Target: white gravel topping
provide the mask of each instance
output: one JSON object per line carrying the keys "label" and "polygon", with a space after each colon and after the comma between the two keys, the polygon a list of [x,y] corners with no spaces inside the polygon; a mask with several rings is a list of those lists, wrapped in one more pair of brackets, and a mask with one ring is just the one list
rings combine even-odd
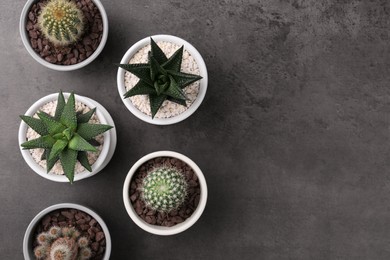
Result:
{"label": "white gravel topping", "polygon": [[[96,161],[99,156],[103,146],[104,138],[102,134],[94,138],[101,144],[98,148],[98,152],[87,152],[88,158],[90,165],[96,162]],[[36,149],[29,149],[30,153],[35,161],[43,168],[46,169],[46,160],[41,160],[41,157],[45,149],[38,148]],[[47,113],[52,116],[54,116],[57,104],[57,100],[46,103],[39,110]],[[51,173],[59,175],[63,175],[64,173],[60,161],[57,161],[53,167],[50,172]],[[40,137],[40,135],[28,126],[26,137],[28,141]],[[77,111],[81,111],[79,112],[86,113],[92,109],[80,102],[76,101],[75,106]],[[75,174],[85,171],[85,168],[77,161],[75,168]],[[89,122],[95,124],[101,123],[95,113],[91,118]],[[32,117],[38,118],[37,113]]]}
{"label": "white gravel topping", "polygon": [[[176,116],[184,112],[190,107],[197,97],[199,92],[200,83],[197,81],[184,88],[183,90],[188,100],[186,101],[187,107],[165,100],[154,118],[168,118]],[[184,49],[181,71],[185,73],[200,75],[199,67],[192,55]],[[129,98],[136,108],[145,114],[151,116],[150,103],[148,95],[138,95]],[[129,61],[130,64],[137,63],[148,63],[148,53],[151,49],[151,45],[148,44],[137,52]],[[175,44],[170,42],[158,41],[157,44],[163,51],[168,58],[181,46]],[[138,83],[139,78],[127,71],[125,73],[125,82],[126,90],[128,91]]]}

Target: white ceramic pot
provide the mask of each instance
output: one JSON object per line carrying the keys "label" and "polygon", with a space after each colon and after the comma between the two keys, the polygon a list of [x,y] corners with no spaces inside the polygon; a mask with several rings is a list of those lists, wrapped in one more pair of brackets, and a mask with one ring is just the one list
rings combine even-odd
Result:
{"label": "white ceramic pot", "polygon": [[68,208],[82,211],[86,213],[95,219],[99,224],[101,226],[105,236],[106,242],[106,247],[103,260],[109,260],[112,246],[110,234],[108,228],[102,218],[96,213],[90,209],[84,206],[78,204],[70,203],[62,203],[60,204],[56,204],[49,207],[43,210],[36,215],[30,223],[25,233],[23,241],[23,254],[25,260],[31,260],[35,259],[32,247],[33,240],[36,237],[33,237],[35,229],[40,220],[49,213],[55,210]]}
{"label": "white ceramic pot", "polygon": [[[126,177],[123,188],[123,199],[126,210],[130,217],[135,223],[137,225],[144,230],[150,233],[158,235],[172,235],[177,234],[186,230],[192,226],[199,219],[203,212],[205,208],[207,200],[208,193],[206,181],[204,176],[200,168],[189,158],[180,153],[169,151],[157,151],[159,152],[154,152],[147,155],[138,160],[131,168]],[[134,174],[141,165],[148,161],[158,157],[169,157],[176,158],[184,162],[193,169],[198,178],[200,185],[201,194],[200,195],[200,200],[198,206],[191,216],[183,222],[175,225],[171,227],[167,227],[149,224],[139,217],[132,205],[130,199],[129,193],[131,180]]]}
{"label": "white ceramic pot", "polygon": [[[96,107],[96,114],[101,124],[107,124],[113,126],[113,128],[103,133],[104,139],[103,147],[100,154],[95,163],[91,166],[92,172],[86,170],[80,173],[74,174],[74,181],[76,181],[93,176],[103,169],[111,159],[114,153],[116,147],[117,139],[114,121],[106,109],[99,103],[89,98],[77,95],[75,95],[75,99],[80,102],[91,108]],[[29,151],[30,150],[22,150],[21,144],[26,141],[26,136],[28,125],[22,121],[20,125],[18,134],[19,146],[23,157],[32,170],[41,176],[47,179],[58,182],[68,182],[68,178],[64,175],[59,175],[51,173],[47,173],[46,169],[41,167],[33,158]],[[42,98],[33,104],[24,115],[32,116],[45,104],[54,100],[57,100],[59,94],[51,94]],[[69,97],[70,93],[63,93],[65,98]]]}
{"label": "white ceramic pot", "polygon": [[184,45],[184,49],[192,55],[198,65],[201,77],[199,92],[197,97],[190,107],[185,111],[179,115],[168,118],[156,118],[152,119],[151,116],[145,114],[135,107],[129,98],[124,99],[123,96],[126,92],[125,81],[125,70],[121,68],[118,69],[117,78],[117,87],[122,100],[127,108],[137,117],[142,120],[151,124],[162,125],[168,125],[177,123],[185,119],[194,113],[198,108],[202,102],[205,96],[208,84],[208,75],[206,65],[202,57],[195,47],[186,41],[178,37],[169,35],[154,35],[143,39],[134,44],[124,55],[120,63],[125,64],[129,63],[130,59],[138,52],[138,50],[150,44],[150,37],[152,37],[154,41],[164,41],[176,44],[180,46]]}
{"label": "white ceramic pot", "polygon": [[44,66],[51,69],[59,71],[70,71],[79,69],[87,65],[97,58],[97,57],[102,51],[105,45],[107,40],[109,27],[107,15],[103,6],[100,0],[92,0],[99,10],[102,17],[103,27],[103,33],[101,41],[97,49],[93,53],[93,54],[83,61],[79,63],[72,65],[59,65],[48,62],[44,59],[37,53],[33,49],[30,43],[28,33],[26,29],[26,25],[28,20],[28,14],[31,7],[38,0],[27,0],[26,4],[25,4],[21,14],[19,28],[22,41],[29,54],[38,62]]}

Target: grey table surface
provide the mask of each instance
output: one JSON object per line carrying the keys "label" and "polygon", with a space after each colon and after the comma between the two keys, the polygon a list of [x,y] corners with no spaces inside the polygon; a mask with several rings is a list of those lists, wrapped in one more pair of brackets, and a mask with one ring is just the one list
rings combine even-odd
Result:
{"label": "grey table surface", "polygon": [[[1,122],[0,191],[0,259],[22,259],[22,241],[25,230],[32,218],[45,207],[62,202],[80,203],[93,209],[105,219],[113,240],[112,259],[390,259],[390,147],[390,87],[390,2],[385,0],[360,1],[288,0],[269,1],[207,0],[202,1],[174,0],[114,1],[102,0],[109,17],[110,27],[109,38],[104,50],[96,61],[81,70],[66,73],[52,71],[38,64],[30,57],[22,44],[18,30],[20,14],[25,1],[3,0],[0,4],[0,85]],[[23,114],[37,99],[59,90],[72,91],[93,98],[105,106],[114,118],[118,137],[118,144],[113,159],[100,174],[71,185],[51,182],[40,177],[31,170],[23,160],[18,147],[17,132],[20,122],[18,115]],[[177,35],[192,43],[204,57],[209,71],[209,87],[204,101],[196,113],[181,123],[170,126],[156,126],[145,123],[134,117],[123,104],[116,88],[116,68],[113,63],[119,62],[126,50],[139,39],[159,33]],[[122,203],[122,187],[126,174],[134,162],[147,153],[166,149],[180,152],[192,158],[202,169],[208,182],[209,197],[206,209],[200,220],[190,230],[176,236],[162,237],[149,234],[137,227],[128,216]]]}

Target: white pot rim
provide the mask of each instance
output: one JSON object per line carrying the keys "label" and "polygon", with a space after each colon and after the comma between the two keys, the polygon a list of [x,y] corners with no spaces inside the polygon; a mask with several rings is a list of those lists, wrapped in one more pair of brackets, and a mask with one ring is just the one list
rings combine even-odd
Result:
{"label": "white pot rim", "polygon": [[[96,107],[96,114],[101,124],[108,124],[114,127],[104,133],[103,132],[104,141],[102,150],[95,163],[91,166],[92,172],[86,170],[80,173],[74,174],[74,181],[76,181],[90,177],[101,171],[108,163],[111,159],[115,150],[117,141],[115,126],[112,118],[106,109],[99,103],[89,98],[75,94],[75,99],[91,108]],[[23,157],[32,170],[41,176],[52,181],[61,182],[70,182],[65,175],[59,175],[51,173],[47,173],[45,169],[40,166],[32,157],[29,150],[22,150],[21,144],[26,141],[26,136],[28,125],[23,121],[21,121],[18,134],[19,147]],[[35,102],[27,111],[25,115],[31,116],[35,114],[41,106],[58,98],[58,93],[53,93],[42,98]],[[66,99],[69,97],[70,93],[63,93]]]}
{"label": "white pot rim", "polygon": [[[199,219],[203,212],[205,208],[208,194],[207,185],[205,178],[201,170],[191,159],[184,155],[176,152],[170,151],[158,151],[146,155],[141,158],[132,166],[127,175],[124,183],[123,190],[123,199],[126,210],[130,217],[135,223],[137,225],[144,230],[150,233],[164,236],[177,234],[186,230],[192,226]],[[129,192],[131,180],[134,174],[139,167],[146,162],[152,159],[159,157],[172,157],[181,160],[191,167],[197,176],[199,181],[201,192],[200,196],[200,200],[198,206],[191,216],[183,222],[175,225],[171,227],[167,227],[148,224],[138,216],[133,207],[130,200]]]}
{"label": "white pot rim", "polygon": [[171,42],[180,46],[184,45],[184,47],[193,57],[198,65],[202,78],[200,81],[200,86],[198,96],[192,104],[187,110],[180,114],[169,118],[156,118],[152,119],[151,116],[145,114],[135,107],[129,98],[124,99],[123,95],[127,92],[124,80],[125,70],[121,68],[118,68],[117,77],[117,86],[121,99],[130,112],[140,119],[148,123],[158,125],[168,125],[177,123],[184,120],[195,112],[203,101],[207,90],[208,82],[208,74],[206,65],[201,55],[193,45],[181,38],[170,35],[158,34],[160,35],[155,35],[147,37],[137,42],[129,48],[123,57],[120,63],[123,64],[127,64],[137,51],[150,43],[150,39],[151,37],[156,41],[164,41]]}
{"label": "white pot rim", "polygon": [[111,237],[107,226],[101,217],[95,212],[89,208],[78,204],[72,203],[59,203],[61,204],[56,204],[48,207],[43,210],[36,215],[32,220],[28,226],[25,233],[23,241],[23,254],[25,260],[32,260],[34,259],[32,250],[31,245],[33,237],[31,237],[34,231],[36,226],[41,219],[46,215],[52,211],[64,208],[76,209],[82,211],[86,213],[95,219],[99,224],[101,226],[105,236],[106,242],[106,247],[104,256],[103,260],[109,260],[112,246]]}
{"label": "white pot rim", "polygon": [[87,65],[97,58],[97,57],[102,51],[107,41],[109,28],[108,20],[106,12],[100,0],[92,0],[98,9],[102,17],[103,27],[103,32],[101,41],[97,49],[93,52],[91,56],[79,63],[72,65],[59,65],[48,62],[44,59],[38,54],[34,51],[30,43],[28,34],[26,29],[26,25],[28,18],[28,13],[33,3],[37,2],[39,0],[27,0],[26,4],[25,4],[20,17],[19,29],[22,41],[29,54],[39,63],[48,68],[58,71],[70,71],[79,69]]}

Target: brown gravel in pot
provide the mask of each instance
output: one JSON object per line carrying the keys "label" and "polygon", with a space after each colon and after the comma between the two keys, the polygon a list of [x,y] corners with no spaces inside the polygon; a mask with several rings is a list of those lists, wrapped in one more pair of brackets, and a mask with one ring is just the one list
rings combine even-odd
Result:
{"label": "brown gravel in pot", "polygon": [[[134,175],[131,181],[129,194],[132,205],[138,215],[147,223],[160,226],[166,226],[170,227],[183,222],[192,215],[199,203],[201,191],[199,181],[194,171],[189,166],[179,159],[164,157],[159,157],[148,161],[139,168]],[[160,167],[161,166],[175,167],[183,172],[188,184],[188,194],[185,202],[179,209],[168,213],[158,212],[147,207],[146,206],[142,199],[142,190],[141,188],[143,179],[144,179],[149,171],[156,167]]]}
{"label": "brown gravel in pot", "polygon": [[103,23],[101,15],[98,8],[95,5],[92,0],[76,0],[75,2],[82,11],[85,18],[85,31],[80,40],[72,45],[57,47],[50,42],[41,34],[37,21],[42,8],[49,0],[41,0],[33,4],[28,14],[28,20],[26,27],[30,41],[30,43],[35,52],[41,56],[42,58],[51,63],[61,65],[71,65],[79,63],[88,58],[98,47],[101,41],[103,33]]}
{"label": "brown gravel in pot", "polygon": [[35,229],[33,242],[32,247],[33,251],[38,244],[36,238],[39,234],[43,232],[47,232],[52,226],[67,227],[74,227],[80,232],[82,236],[89,238],[90,242],[90,246],[92,253],[91,260],[99,260],[103,259],[106,246],[106,241],[104,233],[101,227],[95,219],[85,212],[74,209],[60,209],[51,212],[44,216],[37,225]]}

